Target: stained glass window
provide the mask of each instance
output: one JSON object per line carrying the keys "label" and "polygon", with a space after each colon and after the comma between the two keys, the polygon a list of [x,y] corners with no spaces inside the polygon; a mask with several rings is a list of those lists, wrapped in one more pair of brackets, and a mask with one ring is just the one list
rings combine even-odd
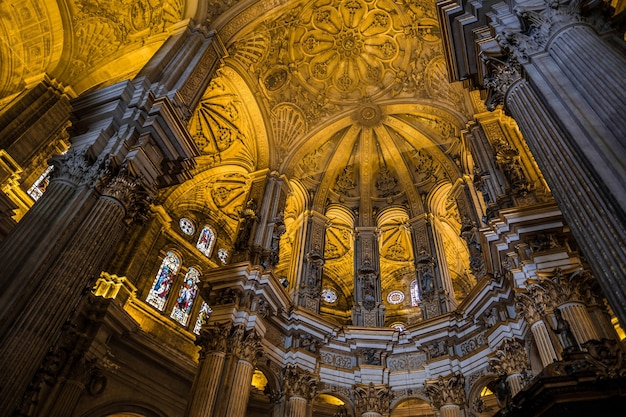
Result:
{"label": "stained glass window", "polygon": [[164,309],[169,293],[177,272],[180,266],[180,259],[172,252],[168,252],[163,260],[160,268],[154,281],[151,289],[147,297],[146,302],[152,305],[161,311]]}
{"label": "stained glass window", "polygon": [[188,235],[193,235],[195,231],[195,226],[192,221],[186,218],[182,218],[179,220],[179,224],[180,228],[183,232],[184,233]]}
{"label": "stained glass window", "polygon": [[404,299],[405,297],[403,292],[399,291],[391,291],[388,295],[387,297],[387,301],[391,304],[398,304],[405,300]]}
{"label": "stained glass window", "polygon": [[189,315],[192,309],[194,301],[198,292],[198,285],[200,278],[200,272],[191,266],[185,276],[184,282],[179,291],[179,294],[176,300],[176,303],[170,316],[184,326],[188,325]]}
{"label": "stained glass window", "polygon": [[47,187],[49,182],[50,174],[54,166],[49,166],[33,184],[27,192],[33,200],[37,201],[41,197],[45,191]]}
{"label": "stained glass window", "polygon": [[216,238],[214,230],[208,225],[203,228],[201,232],[196,246],[205,256],[210,257]]}
{"label": "stained glass window", "polygon": [[323,300],[327,303],[335,303],[337,300],[337,293],[333,290],[329,288],[324,288],[326,289],[322,289],[321,294]]}
{"label": "stained glass window", "polygon": [[210,316],[212,312],[212,310],[209,305],[205,302],[203,302],[194,327],[193,331],[194,333],[199,335],[200,333],[201,328],[204,322],[206,322]]}
{"label": "stained glass window", "polygon": [[410,285],[411,303],[413,307],[415,307],[419,306],[420,298],[419,288],[418,285],[417,280],[413,280]]}

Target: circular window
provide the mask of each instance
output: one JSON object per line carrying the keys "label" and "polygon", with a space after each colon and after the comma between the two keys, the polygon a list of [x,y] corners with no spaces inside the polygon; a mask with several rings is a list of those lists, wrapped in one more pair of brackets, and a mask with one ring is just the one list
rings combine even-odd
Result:
{"label": "circular window", "polygon": [[334,290],[327,288],[322,290],[321,295],[324,302],[329,303],[335,303],[337,300],[337,294]]}
{"label": "circular window", "polygon": [[399,291],[393,291],[388,294],[387,299],[390,304],[398,304],[405,300],[404,299],[405,297],[403,292]]}
{"label": "circular window", "polygon": [[185,218],[181,218],[179,222],[180,229],[186,234],[189,235],[193,235],[195,231],[195,227],[194,225],[189,219]]}

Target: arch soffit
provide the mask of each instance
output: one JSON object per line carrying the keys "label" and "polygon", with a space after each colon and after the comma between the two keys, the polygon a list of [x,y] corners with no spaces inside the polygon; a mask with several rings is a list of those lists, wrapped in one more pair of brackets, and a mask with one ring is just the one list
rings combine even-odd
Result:
{"label": "arch soffit", "polygon": [[169,416],[153,404],[143,402],[128,400],[130,401],[119,401],[106,403],[92,408],[81,415],[81,417],[102,417],[120,414],[128,413],[146,417],[167,417]]}
{"label": "arch soffit", "polygon": [[338,392],[330,389],[325,389],[316,392],[315,396],[313,397],[312,402],[314,402],[317,397],[322,394],[330,395],[339,399],[344,402],[344,406],[347,410],[350,416],[355,416],[355,407],[353,402],[349,397]]}

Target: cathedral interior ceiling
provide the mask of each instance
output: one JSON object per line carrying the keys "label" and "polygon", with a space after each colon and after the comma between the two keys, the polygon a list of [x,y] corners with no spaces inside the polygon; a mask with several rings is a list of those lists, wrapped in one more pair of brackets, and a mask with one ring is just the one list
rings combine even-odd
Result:
{"label": "cathedral interior ceiling", "polygon": [[[464,276],[467,262],[459,236],[460,224],[443,198],[434,206],[433,194],[446,194],[460,178],[463,147],[460,137],[472,110],[461,87],[448,82],[434,2],[363,0],[266,1],[198,4],[181,0],[146,1],[110,0],[24,1],[10,0],[0,3],[0,95],[5,96],[22,88],[29,78],[46,72],[78,93],[131,76],[143,66],[177,24],[189,16],[202,16],[224,41],[228,53],[187,125],[200,151],[194,179],[174,189],[166,190],[161,200],[171,215],[181,216],[193,212],[210,216],[234,239],[239,213],[246,201],[253,172],[270,168],[286,175],[292,186],[306,191],[298,203],[295,218],[308,206],[332,219],[327,232],[325,280],[350,299],[354,264],[354,227],[380,227],[382,285],[387,290],[407,286],[413,262],[408,220],[428,212],[440,215],[449,266],[453,277]],[[338,206],[353,216],[336,216]]]}

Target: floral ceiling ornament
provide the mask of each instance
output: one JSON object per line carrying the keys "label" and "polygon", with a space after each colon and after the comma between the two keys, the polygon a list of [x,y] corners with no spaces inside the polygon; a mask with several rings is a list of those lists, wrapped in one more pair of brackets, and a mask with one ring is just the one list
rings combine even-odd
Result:
{"label": "floral ceiling ornament", "polygon": [[399,19],[393,2],[386,0],[354,0],[329,2],[320,0],[302,12],[300,17],[302,25],[291,33],[291,57],[299,71],[297,75],[304,78],[312,87],[319,91],[324,90],[330,99],[358,99],[376,94],[392,84],[395,78],[394,61],[406,59],[402,45],[398,40],[400,24],[395,21]]}

